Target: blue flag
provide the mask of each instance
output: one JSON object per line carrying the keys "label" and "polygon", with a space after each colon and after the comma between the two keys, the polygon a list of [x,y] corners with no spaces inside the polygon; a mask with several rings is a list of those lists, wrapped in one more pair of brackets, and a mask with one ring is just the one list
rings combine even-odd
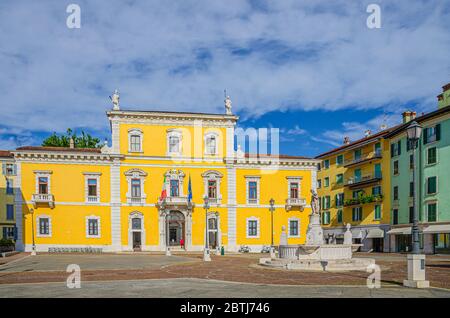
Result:
{"label": "blue flag", "polygon": [[192,200],[192,189],[191,182],[191,178],[189,175],[188,190],[188,199],[187,197],[189,204]]}

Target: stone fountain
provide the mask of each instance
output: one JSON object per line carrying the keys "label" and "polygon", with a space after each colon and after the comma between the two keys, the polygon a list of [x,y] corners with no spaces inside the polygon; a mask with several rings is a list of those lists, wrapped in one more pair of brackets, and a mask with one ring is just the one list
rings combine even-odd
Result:
{"label": "stone fountain", "polygon": [[[309,223],[306,236],[306,244],[302,245],[288,245],[286,239],[280,239],[280,244],[278,248],[278,257],[260,258],[260,265],[280,268],[317,271],[344,271],[361,270],[366,271],[368,266],[375,263],[374,259],[362,258],[353,258],[353,254],[362,244],[352,244],[352,234],[350,230],[351,226],[347,223],[347,229],[344,235],[344,244],[325,244],[320,220],[321,216],[318,196],[316,192],[312,190],[311,204],[312,212],[309,217]],[[282,238],[286,236],[283,228],[282,233]]]}

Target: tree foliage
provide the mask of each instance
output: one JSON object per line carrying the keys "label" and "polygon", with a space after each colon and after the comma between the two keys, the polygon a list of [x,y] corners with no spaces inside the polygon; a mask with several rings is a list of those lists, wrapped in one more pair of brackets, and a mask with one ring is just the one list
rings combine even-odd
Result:
{"label": "tree foliage", "polygon": [[100,140],[99,138],[94,138],[89,134],[82,131],[80,136],[76,136],[78,135],[70,129],[67,129],[66,134],[59,135],[54,133],[48,137],[42,142],[42,146],[61,147],[70,147],[70,139],[72,138],[74,141],[74,148],[97,148],[101,147]]}

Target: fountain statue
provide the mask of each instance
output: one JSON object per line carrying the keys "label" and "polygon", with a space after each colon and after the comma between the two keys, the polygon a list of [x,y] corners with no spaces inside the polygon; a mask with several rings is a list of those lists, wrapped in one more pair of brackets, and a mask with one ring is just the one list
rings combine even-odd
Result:
{"label": "fountain statue", "polygon": [[309,224],[307,230],[305,244],[299,245],[288,245],[287,240],[283,235],[283,230],[280,239],[280,244],[278,248],[278,257],[260,258],[260,265],[289,269],[308,270],[346,271],[357,270],[361,270],[365,271],[370,264],[374,264],[375,260],[366,258],[353,258],[353,252],[357,250],[362,244],[352,244],[352,234],[350,230],[350,224],[347,224],[347,229],[344,235],[344,244],[325,244],[321,224],[321,214],[318,195],[315,190],[311,190],[311,213],[309,216]]}

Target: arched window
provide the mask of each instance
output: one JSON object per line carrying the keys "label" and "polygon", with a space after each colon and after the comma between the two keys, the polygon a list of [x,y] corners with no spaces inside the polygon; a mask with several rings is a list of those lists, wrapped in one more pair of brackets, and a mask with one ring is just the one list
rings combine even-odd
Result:
{"label": "arched window", "polygon": [[142,130],[141,130],[137,128],[133,128],[133,129],[128,130],[129,144],[129,152],[142,152],[142,144],[143,134]]}
{"label": "arched window", "polygon": [[219,135],[215,132],[208,132],[205,136],[204,140],[205,142],[205,154],[208,155],[217,155],[218,153]]}
{"label": "arched window", "polygon": [[180,130],[176,129],[171,129],[167,131],[167,156],[180,156],[182,152],[182,147],[181,149],[182,141],[182,134]]}

